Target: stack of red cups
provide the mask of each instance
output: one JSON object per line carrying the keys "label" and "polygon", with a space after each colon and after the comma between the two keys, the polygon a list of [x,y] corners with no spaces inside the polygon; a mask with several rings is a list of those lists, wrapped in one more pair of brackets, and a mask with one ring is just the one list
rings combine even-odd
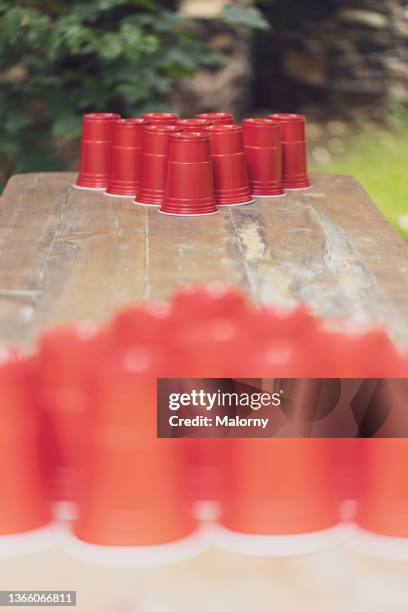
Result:
{"label": "stack of red cups", "polygon": [[217,206],[229,206],[249,204],[253,203],[249,187],[247,173],[241,126],[235,125],[220,125],[209,126],[206,130],[209,136],[210,142],[211,157],[213,165],[214,177],[214,189]]}
{"label": "stack of red cups", "polygon": [[143,138],[143,129],[147,122],[144,118],[136,118],[134,119],[119,119],[114,123],[112,149],[112,161],[109,187],[105,193],[107,195],[119,197],[135,197],[139,187]]}
{"label": "stack of red cups", "polygon": [[106,190],[109,186],[111,171],[111,162],[113,131],[115,122],[120,119],[120,115],[112,113],[92,113],[84,115],[83,119],[80,156],[80,166],[79,175],[75,185],[76,188],[87,190]]}
{"label": "stack of red cups", "polygon": [[268,118],[279,122],[281,126],[282,161],[283,181],[284,190],[296,190],[308,188],[311,186],[307,171],[307,153],[305,129],[305,115],[286,113],[276,113],[268,116]]}
{"label": "stack of red cups", "polygon": [[0,514],[0,556],[9,556],[14,553],[32,552],[32,548],[43,548],[55,543],[50,538],[51,510],[43,475],[43,470],[39,445],[39,436],[41,423],[38,412],[31,402],[35,389],[28,376],[29,362],[0,363],[0,489],[1,493]]}
{"label": "stack of red cups", "polygon": [[281,131],[279,122],[268,119],[263,119],[249,118],[242,121],[244,144],[250,190],[252,195],[260,197],[275,197],[284,195],[282,180],[282,164]]}
{"label": "stack of red cups", "polygon": [[218,212],[214,195],[213,176],[209,139],[206,133],[195,132],[197,133],[186,133],[172,134],[170,138],[165,194],[163,203],[159,211],[163,214],[181,216],[185,215],[192,216],[197,216],[213,214]]}
{"label": "stack of red cups", "polygon": [[143,135],[143,148],[141,164],[141,178],[135,201],[136,203],[150,206],[159,206],[163,205],[166,183],[168,154],[170,135],[181,130],[175,125],[149,125],[145,127]]}

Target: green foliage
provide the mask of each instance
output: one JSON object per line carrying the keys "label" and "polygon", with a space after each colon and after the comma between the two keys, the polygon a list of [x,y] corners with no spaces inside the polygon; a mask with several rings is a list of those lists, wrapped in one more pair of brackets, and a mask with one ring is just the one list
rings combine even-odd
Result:
{"label": "green foliage", "polygon": [[244,8],[234,4],[229,4],[224,7],[223,14],[223,21],[232,25],[241,26],[253,29],[264,30],[271,30],[271,25],[267,20],[259,9],[255,7]]}
{"label": "green foliage", "polygon": [[[408,123],[405,115],[403,119],[391,117],[391,129],[382,129],[371,126],[363,127],[361,133],[350,142],[348,151],[336,158],[327,166],[311,168],[337,173],[353,175],[361,182],[375,203],[404,239],[408,242],[408,229],[407,225],[408,211],[407,197],[408,187],[407,169],[408,165]],[[405,218],[405,223],[401,222]]]}
{"label": "green foliage", "polygon": [[222,58],[195,39],[191,24],[157,0],[12,0],[0,0],[0,180],[13,172],[59,169],[66,163],[66,151],[71,141],[79,136],[81,116],[84,112],[108,110],[121,113],[125,116],[134,116],[146,110],[158,110],[166,108],[166,95],[177,77],[192,75],[200,65],[216,65]]}

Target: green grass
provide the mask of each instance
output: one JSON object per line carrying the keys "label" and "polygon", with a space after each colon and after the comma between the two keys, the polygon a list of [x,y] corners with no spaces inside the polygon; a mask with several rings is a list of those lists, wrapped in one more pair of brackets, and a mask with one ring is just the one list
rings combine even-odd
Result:
{"label": "green grass", "polygon": [[399,220],[403,215],[408,215],[408,129],[405,124],[392,132],[377,129],[373,132],[366,129],[349,143],[347,152],[335,158],[329,163],[322,166],[312,168],[336,173],[353,175],[362,184],[378,207],[403,238],[408,242],[408,229],[400,227]]}

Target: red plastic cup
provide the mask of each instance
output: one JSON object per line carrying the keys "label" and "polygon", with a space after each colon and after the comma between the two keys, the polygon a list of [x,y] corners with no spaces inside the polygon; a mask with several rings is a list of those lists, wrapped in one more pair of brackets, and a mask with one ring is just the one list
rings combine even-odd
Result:
{"label": "red plastic cup", "polygon": [[187,215],[192,216],[213,214],[218,212],[214,195],[213,178],[213,169],[210,154],[209,136],[205,133],[196,133],[187,133],[173,134],[170,138],[165,196],[159,212],[170,215],[182,216]]}
{"label": "red plastic cup", "polygon": [[240,126],[232,125],[214,125],[206,128],[210,141],[210,148],[214,174],[214,190],[217,206],[228,206],[248,204],[253,203],[249,187],[246,166],[246,160],[243,146],[242,129]]}
{"label": "red plastic cup", "polygon": [[284,536],[308,534],[329,530],[339,524],[339,506],[335,489],[331,481],[330,469],[326,444],[323,440],[287,439],[237,439],[230,442],[230,460],[226,462],[225,480],[222,497],[221,524],[230,531],[238,534],[272,536]]}
{"label": "red plastic cup", "polygon": [[142,115],[142,118],[146,120],[149,123],[155,125],[176,125],[179,119],[178,115],[174,113],[153,112],[151,113],[146,113]]}
{"label": "red plastic cup", "polygon": [[132,306],[119,311],[113,320],[111,324],[110,330],[114,339],[123,347],[128,347],[141,342],[151,345],[163,344],[167,334],[174,322],[174,317],[172,305],[166,301],[154,301],[142,306]]}
{"label": "red plastic cup", "polygon": [[[184,315],[184,323],[174,330],[170,343],[170,351],[173,357],[173,368],[178,370],[177,377],[200,378],[221,378],[235,376],[234,356],[246,350],[248,338],[246,332],[244,315],[247,305],[242,295],[232,291],[221,292],[217,295],[203,288],[190,294],[186,291],[176,295],[173,302],[175,311]],[[215,425],[205,429],[206,439],[183,439],[191,490],[196,502],[211,502],[218,501],[221,491],[221,467],[223,463],[225,440],[220,437],[224,434]],[[192,418],[201,413],[194,408],[186,408],[182,412],[183,417]],[[196,382],[182,381],[182,392],[191,392],[191,385],[196,389]],[[181,426],[174,435],[182,436],[187,433]],[[213,387],[214,393],[219,387],[219,383],[214,380]],[[215,414],[211,414],[215,424]]]}
{"label": "red plastic cup", "polygon": [[364,440],[363,455],[362,489],[360,499],[360,505],[357,521],[359,526],[365,530],[372,533],[393,538],[403,538],[408,540],[408,439],[374,439],[372,440]]}
{"label": "red plastic cup", "polygon": [[214,124],[210,120],[204,119],[193,118],[191,119],[185,119],[177,121],[177,126],[181,128],[183,132],[192,132],[203,131],[207,127]]}
{"label": "red plastic cup", "polygon": [[292,190],[309,188],[311,184],[307,172],[307,147],[305,131],[305,116],[300,114],[280,113],[268,115],[268,118],[280,122],[281,126],[282,159],[283,165],[283,185],[285,189]]}
{"label": "red plastic cup", "polygon": [[114,123],[112,150],[112,161],[110,183],[108,188],[105,194],[120,197],[128,197],[135,196],[139,186],[143,136],[143,130],[147,122],[144,118],[135,118],[133,119],[120,119]]}
{"label": "red plastic cup", "polygon": [[26,363],[7,364],[0,367],[0,489],[1,493],[0,514],[0,536],[10,536],[32,531],[45,527],[51,519],[50,508],[46,489],[42,476],[38,437],[39,421],[26,378]]}
{"label": "red plastic cup", "polygon": [[88,543],[104,546],[153,546],[171,543],[189,536],[195,530],[190,501],[186,490],[181,457],[181,449],[173,440],[157,439],[156,434],[155,410],[156,398],[156,379],[161,358],[157,351],[141,345],[124,354],[111,355],[102,365],[90,385],[93,404],[86,427],[86,454],[82,494],[79,503],[79,516],[73,530],[79,539]]}
{"label": "red plastic cup", "polygon": [[330,376],[357,378],[392,378],[406,375],[406,370],[398,352],[385,332],[381,329],[374,328],[370,329],[345,329],[337,331],[328,330],[322,333],[322,340],[325,345],[332,348],[325,358],[326,368]]}
{"label": "red plastic cup", "polygon": [[88,399],[85,384],[89,370],[97,366],[107,343],[107,339],[98,333],[100,328],[90,322],[82,322],[73,327],[61,326],[43,335],[40,340],[39,353],[35,360],[35,378],[40,410],[42,415],[44,442],[42,446],[46,459],[46,479],[53,500],[59,502],[73,501],[77,498],[78,476],[82,455],[82,438],[84,416],[88,407]]}
{"label": "red plastic cup", "polygon": [[113,131],[114,124],[121,116],[113,113],[92,113],[84,115],[83,119],[80,156],[80,166],[79,175],[75,186],[82,189],[103,190],[107,189],[109,185],[111,169],[111,162]]}
{"label": "red plastic cup", "polygon": [[167,169],[167,163],[170,135],[175,132],[179,132],[180,128],[175,125],[149,125],[145,127],[143,135],[143,148],[141,166],[141,178],[135,202],[141,204],[152,206],[161,206],[163,202],[165,190]]}
{"label": "red plastic cup", "polygon": [[183,327],[185,327],[186,317],[187,312],[191,323],[196,320],[206,320],[214,318],[228,318],[232,320],[241,319],[250,311],[250,305],[243,293],[234,286],[226,283],[216,281],[202,286],[185,287],[175,292],[172,299],[172,305],[176,319],[180,320]]}
{"label": "red plastic cup", "polygon": [[282,163],[281,130],[279,122],[268,119],[249,118],[242,121],[244,147],[247,163],[249,185],[252,195],[259,196],[280,196],[284,194],[282,179]]}
{"label": "red plastic cup", "polygon": [[333,475],[342,509],[342,515],[344,519],[353,520],[355,517],[357,505],[357,501],[361,492],[361,473],[362,453],[364,440],[357,438],[333,438],[328,440],[329,448],[333,469]]}
{"label": "red plastic cup", "polygon": [[223,125],[234,124],[234,118],[233,114],[228,112],[224,113],[220,112],[211,112],[207,113],[204,113],[196,115],[196,119],[203,119],[211,122],[211,124]]}

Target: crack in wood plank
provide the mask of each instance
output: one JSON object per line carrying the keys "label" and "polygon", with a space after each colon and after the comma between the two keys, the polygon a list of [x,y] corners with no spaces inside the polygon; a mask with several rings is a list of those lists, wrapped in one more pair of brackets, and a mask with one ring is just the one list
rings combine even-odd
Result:
{"label": "crack in wood plank", "polygon": [[[240,255],[241,263],[244,275],[246,279],[251,295],[254,300],[258,299],[259,295],[259,291],[257,275],[251,263],[253,260],[253,255],[250,251],[249,241],[245,240],[245,235],[238,231],[237,225],[234,216],[233,210],[231,207],[228,211],[238,248],[238,251]],[[262,245],[263,249],[263,243],[257,243]]]}
{"label": "crack in wood plank", "polygon": [[90,231],[86,232],[81,232],[73,233],[65,235],[64,234],[56,236],[55,240],[61,242],[74,243],[78,241],[93,239],[98,238],[102,236],[116,236],[118,232],[108,231]]}
{"label": "crack in wood plank", "polygon": [[352,241],[346,233],[329,219],[319,208],[314,208],[315,214],[322,228],[324,236],[323,260],[329,271],[335,277],[338,290],[348,303],[348,307],[350,319],[359,322],[375,321],[383,326],[388,324],[392,336],[399,341],[408,341],[408,331],[401,336],[401,331],[405,327],[402,318],[397,309],[391,306],[384,293],[379,286],[377,279],[367,266]]}
{"label": "crack in wood plank", "polygon": [[51,236],[51,237],[42,268],[39,273],[38,279],[39,287],[38,285],[39,295],[41,295],[47,273],[50,256],[61,224],[63,220],[68,201],[73,188],[70,184],[62,200],[59,210],[58,221]]}

